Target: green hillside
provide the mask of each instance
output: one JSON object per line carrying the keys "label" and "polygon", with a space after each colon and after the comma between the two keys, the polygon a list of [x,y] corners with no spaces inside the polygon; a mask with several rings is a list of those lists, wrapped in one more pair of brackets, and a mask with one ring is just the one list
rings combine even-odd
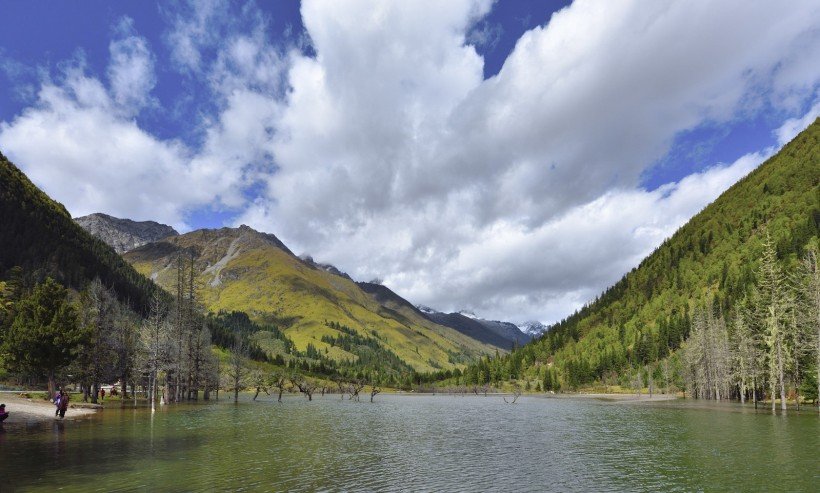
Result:
{"label": "green hillside", "polygon": [[63,206],[50,198],[33,184],[19,169],[0,154],[0,246],[0,279],[4,278],[17,266],[25,279],[26,284],[32,284],[50,276],[68,286],[80,291],[92,278],[99,277],[104,284],[114,288],[121,300],[127,301],[139,311],[145,311],[152,293],[156,286],[137,272],[108,245],[93,237],[76,224]]}
{"label": "green hillside", "polygon": [[816,121],[775,155],[724,193],[667,240],[639,265],[587,306],[551,328],[543,337],[508,356],[474,365],[467,372],[468,381],[498,381],[520,378],[554,387],[561,385],[572,388],[597,381],[622,380],[629,370],[660,361],[676,351],[689,335],[694,308],[711,304],[715,312],[729,315],[752,292],[767,233],[775,245],[777,261],[785,272],[794,271],[807,246],[817,242],[820,221],[820,121]]}
{"label": "green hillside", "polygon": [[[478,342],[452,329],[435,324],[414,311],[382,304],[348,278],[321,269],[296,257],[274,235],[267,235],[243,226],[235,229],[200,230],[144,246],[124,255],[139,271],[167,288],[173,288],[175,281],[175,260],[180,250],[193,254],[198,275],[199,297],[210,311],[239,310],[247,313],[257,320],[276,325],[291,339],[299,351],[315,350],[336,361],[355,361],[367,355],[362,348],[369,345],[383,348],[382,358],[389,361],[391,352],[418,372],[456,368],[484,354],[495,353],[495,348]],[[368,341],[358,339],[357,351],[350,351],[349,336],[342,328],[349,329]]]}

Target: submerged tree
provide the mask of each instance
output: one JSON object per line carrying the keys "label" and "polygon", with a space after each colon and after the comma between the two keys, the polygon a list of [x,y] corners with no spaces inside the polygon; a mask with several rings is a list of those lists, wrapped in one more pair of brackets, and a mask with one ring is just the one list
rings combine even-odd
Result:
{"label": "submerged tree", "polygon": [[291,376],[290,380],[293,386],[297,388],[299,391],[307,397],[309,401],[312,401],[312,396],[317,387],[317,383],[307,378],[302,375],[294,374],[296,375]]}
{"label": "submerged tree", "polygon": [[764,249],[759,270],[758,286],[754,299],[757,310],[757,322],[762,328],[768,364],[768,382],[771,395],[772,412],[776,409],[776,395],[779,388],[782,410],[786,411],[786,392],[785,377],[787,361],[789,354],[786,335],[789,305],[785,285],[784,276],[777,262],[775,249],[768,234],[763,244]]}
{"label": "submerged tree", "polygon": [[725,322],[722,316],[715,316],[712,306],[696,310],[692,323],[692,328],[690,336],[685,345],[685,354],[687,386],[693,396],[699,398],[720,400],[728,398],[731,378],[731,358],[729,350],[728,334]]}
{"label": "submerged tree", "polygon": [[230,355],[229,364],[227,372],[230,388],[234,393],[234,402],[238,402],[238,398],[239,392],[245,388],[244,381],[248,371],[244,364],[247,357],[247,347],[243,339],[237,335],[232,349]]}
{"label": "submerged tree", "polygon": [[156,396],[159,376],[165,371],[171,344],[169,325],[167,321],[167,310],[160,293],[157,289],[153,294],[150,303],[150,309],[148,317],[144,322],[140,334],[140,338],[143,348],[142,362],[141,367],[148,376],[148,388],[150,405],[153,413],[155,409]]}
{"label": "submerged tree", "polygon": [[278,393],[278,402],[282,403],[282,396],[287,387],[288,379],[287,375],[280,372],[276,372],[272,377],[271,381],[273,387],[277,389]]}

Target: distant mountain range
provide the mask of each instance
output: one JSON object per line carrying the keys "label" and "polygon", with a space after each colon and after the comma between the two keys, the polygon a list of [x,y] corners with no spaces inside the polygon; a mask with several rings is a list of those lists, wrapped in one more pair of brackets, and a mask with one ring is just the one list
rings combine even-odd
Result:
{"label": "distant mountain range", "polygon": [[139,222],[128,219],[122,219],[101,213],[96,213],[74,219],[83,229],[113,247],[117,253],[124,253],[140,246],[171,236],[175,236],[179,233],[170,226],[151,221],[145,221]]}
{"label": "distant mountain range", "polygon": [[[186,234],[184,239],[170,226],[151,221],[138,222],[97,213],[74,219],[77,223],[90,233],[109,244],[122,254],[138,249],[139,251],[125,257],[136,266],[144,266],[147,259],[154,263],[160,259],[166,262],[165,270],[170,269],[172,257],[183,248],[191,248],[196,257],[203,255],[205,247],[223,251],[226,238],[230,237],[235,250],[226,249],[222,258],[208,258],[205,262],[202,274],[211,276],[206,285],[214,289],[222,285],[224,265],[238,257],[241,253],[233,241],[244,234],[247,246],[255,242],[248,239],[254,236],[286,253],[290,261],[296,260],[305,266],[355,283],[357,287],[391,310],[410,312],[414,318],[420,318],[438,325],[450,328],[479,342],[507,350],[524,344],[542,332],[546,328],[537,322],[526,325],[524,330],[509,322],[484,320],[469,312],[443,313],[427,308],[420,309],[381,284],[366,282],[355,282],[349,275],[332,265],[317,262],[310,256],[297,257],[275,236],[257,232],[246,226],[237,229],[201,230]],[[251,309],[258,310],[258,306],[237,305],[229,303],[219,306],[225,309]],[[145,273],[162,284],[162,270],[153,270]],[[231,281],[239,281],[243,275],[228,274]],[[186,241],[195,237],[195,242]],[[170,286],[170,280],[164,284]]]}
{"label": "distant mountain range", "polygon": [[384,286],[370,283],[357,283],[335,267],[295,256],[275,235],[258,232],[247,226],[237,228],[205,229],[165,238],[126,252],[123,257],[140,272],[170,291],[176,283],[176,258],[192,259],[202,302],[210,311],[241,310],[258,320],[273,324],[282,329],[300,351],[307,351],[309,346],[338,361],[355,360],[355,353],[329,341],[340,336],[340,326],[354,331],[364,337],[376,338],[378,343],[418,371],[430,371],[455,367],[496,351],[496,347],[508,349],[506,344],[494,346],[436,322],[425,316],[411,304]]}
{"label": "distant mountain range", "polygon": [[525,344],[532,339],[532,335],[524,332],[514,324],[507,322],[484,320],[471,313],[466,311],[450,313],[439,312],[429,307],[419,306],[419,310],[429,319],[439,324],[450,327],[477,340],[502,348],[508,349]]}

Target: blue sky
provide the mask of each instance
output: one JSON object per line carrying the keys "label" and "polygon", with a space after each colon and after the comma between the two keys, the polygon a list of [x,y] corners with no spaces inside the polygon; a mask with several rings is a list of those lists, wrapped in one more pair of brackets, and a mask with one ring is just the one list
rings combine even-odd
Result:
{"label": "blue sky", "polygon": [[763,2],[675,2],[665,3],[454,0],[450,2],[141,2],[0,2],[0,86],[0,148],[40,186],[76,215],[99,211],[140,220],[155,219],[184,230],[246,223],[279,236],[296,251],[333,264],[361,279],[377,277],[409,299],[445,310],[468,309],[488,318],[553,321],[568,314],[620,277],[689,218],[818,115],[820,16],[816,2],[790,2],[786,7]]}

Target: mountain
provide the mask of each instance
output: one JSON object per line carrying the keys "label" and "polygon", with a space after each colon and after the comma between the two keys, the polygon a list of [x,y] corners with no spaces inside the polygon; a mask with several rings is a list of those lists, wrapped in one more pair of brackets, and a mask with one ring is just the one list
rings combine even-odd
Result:
{"label": "mountain", "polygon": [[152,293],[157,288],[154,284],[139,274],[108,245],[88,233],[75,223],[63,205],[53,200],[35,186],[19,169],[0,154],[0,250],[0,277],[5,277],[14,267],[20,267],[29,281],[37,281],[49,275],[67,286],[80,290],[94,277],[99,277],[105,285],[114,288],[123,301],[127,301],[140,311],[145,311]]}
{"label": "mountain", "polygon": [[515,324],[509,322],[488,320],[477,318],[475,320],[487,329],[497,334],[506,340],[510,341],[512,346],[522,346],[531,340],[531,336],[521,331]]}
{"label": "mountain", "polygon": [[299,258],[306,263],[316,268],[347,279],[352,281],[353,280],[347,273],[343,272],[334,266],[330,264],[321,263],[315,262],[311,256],[306,255]]}
{"label": "mountain", "polygon": [[170,226],[151,221],[145,221],[139,222],[128,219],[122,219],[99,213],[96,213],[74,219],[83,229],[114,248],[117,253],[123,253],[145,244],[157,241],[166,237],[178,235],[177,231]]}
{"label": "mountain", "polygon": [[170,290],[175,286],[177,257],[181,254],[187,259],[192,258],[201,300],[212,311],[241,310],[257,320],[276,325],[289,337],[300,351],[318,351],[337,361],[354,360],[358,357],[348,344],[339,342],[343,338],[357,338],[391,352],[419,372],[462,366],[484,354],[494,353],[496,349],[427,319],[417,309],[384,286],[354,282],[345,275],[296,256],[275,236],[258,232],[246,226],[214,230],[199,230],[145,245],[125,253],[123,257],[142,273]]}
{"label": "mountain", "polygon": [[484,326],[483,324],[476,320],[459,313],[428,312],[424,314],[431,320],[437,323],[454,329],[472,338],[503,349],[508,350],[513,347],[513,341],[506,338]]}
{"label": "mountain", "polygon": [[539,337],[545,333],[549,327],[537,321],[528,321],[518,326],[520,331],[534,339]]}
{"label": "mountain", "polygon": [[[786,272],[793,272],[808,246],[820,244],[820,121],[819,118],[775,155],[734,185],[689,221],[623,278],[579,311],[551,327],[542,337],[512,354],[490,363],[518,375],[554,383],[556,378],[570,387],[601,380],[614,374],[629,375],[631,368],[653,365],[676,352],[690,333],[694,309],[707,306],[730,317],[741,303],[749,297],[755,284],[765,241],[774,244],[777,260]],[[494,373],[492,369],[472,367],[469,375]],[[671,378],[683,381],[681,374],[673,374]]]}
{"label": "mountain", "polygon": [[424,316],[434,322],[454,329],[472,338],[505,350],[522,345],[529,341],[531,337],[521,331],[518,327],[511,323],[506,322],[483,320],[471,312],[463,311],[452,313],[443,313],[426,306],[420,305],[416,309]]}

